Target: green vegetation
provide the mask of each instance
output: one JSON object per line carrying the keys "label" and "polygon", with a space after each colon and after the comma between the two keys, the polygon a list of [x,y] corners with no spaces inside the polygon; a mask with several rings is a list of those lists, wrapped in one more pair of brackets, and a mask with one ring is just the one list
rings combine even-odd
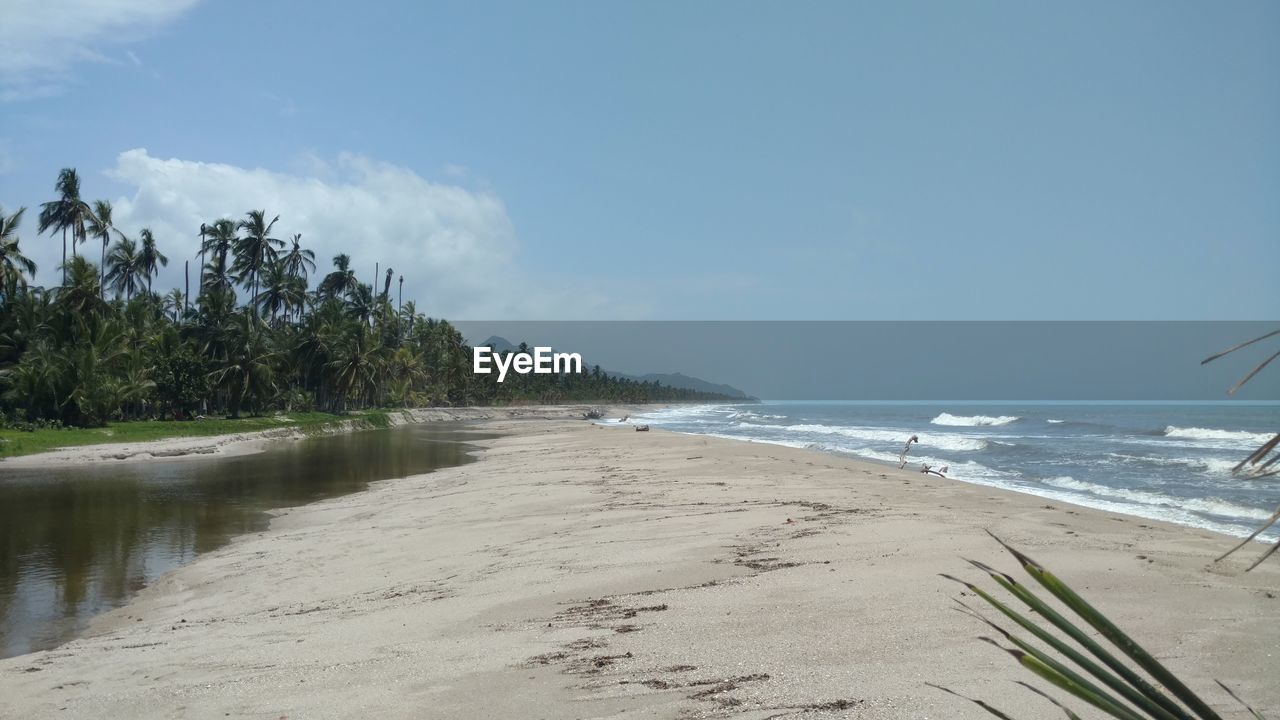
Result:
{"label": "green vegetation", "polygon": [[388,427],[390,419],[386,411],[370,410],[341,416],[320,412],[303,412],[234,419],[211,419],[188,422],[145,420],[114,423],[105,427],[84,428],[49,425],[24,429],[0,428],[0,457],[12,457],[48,451],[56,448],[108,443],[142,442],[162,439],[211,436],[289,428],[309,433],[323,431],[345,423],[366,427]]}
{"label": "green vegetation", "polygon": [[[1008,646],[988,636],[980,639],[1002,649],[1035,675],[1108,715],[1123,720],[1221,720],[1205,701],[1133,639],[1045,567],[992,535],[1019,563],[1028,574],[1066,608],[1068,614],[1064,614],[1009,575],[976,561],[968,561],[1029,609],[1030,618],[976,585],[948,575],[942,576],[960,583],[1042,644],[1027,641],[957,600],[962,609],[998,633]],[[1078,718],[1077,714],[1044,692],[1026,684],[1020,683],[1064,712],[1068,718]],[[1007,719],[1011,716],[977,699],[967,698],[994,716]],[[1243,704],[1225,684],[1217,682],[1224,691]],[[1245,706],[1252,717],[1262,720],[1262,715]],[[940,690],[965,698],[952,690],[934,685]]]}
{"label": "green vegetation", "polygon": [[[348,254],[336,255],[331,272],[317,276],[315,256],[294,233],[288,243],[276,237],[279,217],[252,209],[239,220],[219,218],[192,229],[192,246],[183,252],[200,264],[193,298],[183,289],[153,292],[152,280],[169,261],[152,230],[141,228],[136,242],[114,226],[110,202],[85,202],[76,170],[62,169],[55,185],[57,198],[41,205],[38,232],[62,239],[61,285],[51,288],[33,286],[37,266],[22,253],[18,234],[25,208],[10,215],[0,211],[0,427],[29,431],[46,424],[91,428],[122,421],[186,420],[201,417],[323,412],[337,415],[376,408],[534,403],[727,400],[726,396],[609,376],[598,369],[573,374],[516,376],[499,385],[495,376],[471,373],[471,350],[451,323],[422,315],[413,304],[389,295],[395,272],[387,267],[381,289],[358,281]],[[217,433],[219,426],[206,420],[188,426],[143,422],[119,427],[131,439]],[[40,445],[50,434],[41,430],[21,436],[6,432],[3,454]],[[103,433],[51,431],[63,445],[117,438]],[[101,241],[99,266],[77,250],[91,238]]]}

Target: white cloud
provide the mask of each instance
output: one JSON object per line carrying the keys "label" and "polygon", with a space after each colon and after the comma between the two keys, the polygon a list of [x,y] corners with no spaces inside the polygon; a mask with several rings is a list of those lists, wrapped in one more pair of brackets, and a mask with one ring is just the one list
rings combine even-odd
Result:
{"label": "white cloud", "polygon": [[291,174],[219,164],[152,157],[144,148],[122,152],[108,176],[135,189],[131,195],[114,200],[116,224],[131,237],[148,225],[171,262],[158,279],[160,287],[182,287],[183,260],[190,259],[193,285],[197,276],[198,227],[220,217],[240,218],[251,208],[281,215],[274,234],[282,240],[301,232],[303,244],[317,252],[317,274],[329,272],[333,255],[348,253],[362,282],[373,280],[375,261],[405,276],[404,297],[428,315],[456,318],[579,318],[609,314],[605,294],[528,278],[515,265],[519,242],[501,201],[493,194],[427,180],[408,169],[347,152],[328,163],[313,155],[306,159],[313,173]]}
{"label": "white cloud", "polygon": [[[69,81],[71,67],[80,62],[111,62],[106,53],[110,48],[142,39],[190,9],[199,0],[5,0],[3,10],[3,30],[0,34],[0,100],[9,101],[51,96],[59,93]],[[129,52],[128,57],[136,64],[138,59]]]}

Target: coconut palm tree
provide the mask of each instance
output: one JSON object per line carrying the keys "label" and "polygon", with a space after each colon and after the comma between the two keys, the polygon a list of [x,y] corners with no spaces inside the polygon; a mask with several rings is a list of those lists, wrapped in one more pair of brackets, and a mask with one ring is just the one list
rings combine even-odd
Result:
{"label": "coconut palm tree", "polygon": [[201,294],[213,293],[230,294],[234,302],[234,282],[228,267],[226,258],[215,253],[203,270],[204,284],[201,288]]}
{"label": "coconut palm tree", "polygon": [[139,255],[140,271],[146,279],[147,293],[151,294],[152,278],[159,273],[159,266],[167,266],[168,258],[158,250],[152,231],[148,228],[141,228],[140,237],[142,243]]}
{"label": "coconut palm tree", "polygon": [[385,272],[384,289],[383,287],[382,297],[384,300],[388,298],[389,294],[389,289],[393,279],[394,271],[392,267],[388,267]]}
{"label": "coconut palm tree", "polygon": [[314,272],[316,268],[314,251],[302,248],[300,244],[301,234],[296,234],[291,237],[291,249],[284,255],[283,263],[286,274],[306,280],[310,272]]}
{"label": "coconut palm tree", "polygon": [[183,314],[185,300],[186,299],[181,289],[174,288],[164,296],[163,305],[165,311],[169,313],[174,323],[178,323]]}
{"label": "coconut palm tree", "polygon": [[359,283],[350,291],[347,303],[349,313],[360,321],[364,326],[368,327],[376,310],[376,305],[372,289],[368,284]]}
{"label": "coconut palm tree", "polygon": [[199,232],[200,240],[199,259],[200,257],[199,269],[198,288],[204,287],[204,275],[206,243],[206,238],[208,231],[208,227],[205,223],[201,223]]}
{"label": "coconut palm tree", "polygon": [[240,237],[233,250],[235,258],[232,269],[237,275],[241,283],[251,290],[250,298],[256,298],[259,287],[259,277],[265,267],[276,260],[279,249],[283,247],[283,241],[270,236],[274,226],[279,219],[278,215],[267,222],[264,210],[251,210],[236,226],[238,230],[244,231],[244,235]]}
{"label": "coconut palm tree", "polygon": [[231,417],[238,417],[241,408],[247,401],[251,411],[256,409],[261,401],[269,399],[275,390],[275,365],[280,359],[280,353],[272,347],[268,330],[256,316],[246,311],[239,311],[230,318],[225,334],[227,339],[226,356],[218,368],[210,374],[210,379],[228,392],[228,408]]}
{"label": "coconut palm tree", "polygon": [[136,242],[130,238],[122,236],[112,247],[107,257],[109,269],[105,277],[107,281],[118,296],[123,293],[126,300],[130,300],[135,292],[141,289],[143,272],[141,253]]}
{"label": "coconut palm tree", "polygon": [[62,267],[66,282],[57,291],[56,303],[73,319],[92,314],[99,314],[105,307],[99,282],[99,273],[97,267],[81,256],[74,256]]}
{"label": "coconut palm tree", "polygon": [[96,200],[93,205],[93,214],[87,229],[89,234],[102,240],[101,258],[99,268],[99,286],[105,290],[106,255],[112,234],[123,237],[122,233],[114,227],[112,218],[113,208],[109,201],[103,200]]}
{"label": "coconut palm tree", "polygon": [[[230,277],[230,257],[238,240],[235,222],[227,218],[222,218],[202,227],[201,259],[202,263],[200,288],[202,293],[209,287],[229,287]],[[217,277],[210,277],[209,271],[217,271]],[[205,261],[206,253],[209,258]]]}
{"label": "coconut palm tree", "polygon": [[17,230],[26,208],[23,207],[11,215],[6,215],[0,207],[0,299],[7,300],[14,287],[26,285],[26,276],[34,277],[37,268],[36,263],[21,252]]}
{"label": "coconut palm tree", "polygon": [[38,232],[42,234],[50,230],[63,232],[63,248],[62,261],[64,269],[63,283],[66,283],[67,233],[71,230],[72,240],[72,253],[74,257],[76,243],[85,241],[87,234],[86,226],[93,214],[92,209],[80,196],[80,178],[75,168],[62,168],[55,184],[55,192],[59,193],[59,198],[42,204],[42,208],[39,220]]}
{"label": "coconut palm tree", "polygon": [[329,297],[338,297],[345,296],[356,288],[359,283],[354,272],[350,267],[350,257],[345,254],[339,254],[334,257],[332,261],[335,269],[324,278],[319,287],[320,293]]}
{"label": "coconut palm tree", "polygon": [[284,261],[278,261],[267,266],[261,277],[262,289],[254,301],[261,312],[269,313],[273,326],[278,328],[277,317],[282,316],[286,319],[305,303],[306,296],[305,281],[300,277],[287,273]]}

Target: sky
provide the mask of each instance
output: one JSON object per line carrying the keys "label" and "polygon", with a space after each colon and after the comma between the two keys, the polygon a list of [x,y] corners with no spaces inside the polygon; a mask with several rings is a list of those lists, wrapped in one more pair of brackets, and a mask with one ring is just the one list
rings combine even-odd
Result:
{"label": "sky", "polygon": [[391,265],[421,312],[458,319],[1000,320],[1271,320],[1280,308],[1274,260],[1280,229],[1280,2],[797,2],[277,2],[160,0],[0,0],[0,207],[27,206],[21,245],[40,265],[37,283],[55,283],[62,239],[36,235],[36,217],[62,166],[79,169],[85,197],[109,199],[126,234],[148,225],[172,261],[157,281],[162,288],[182,285],[182,261],[195,257],[199,223],[261,207],[279,218],[278,238],[300,233],[325,272],[334,253],[348,252],[363,279]]}

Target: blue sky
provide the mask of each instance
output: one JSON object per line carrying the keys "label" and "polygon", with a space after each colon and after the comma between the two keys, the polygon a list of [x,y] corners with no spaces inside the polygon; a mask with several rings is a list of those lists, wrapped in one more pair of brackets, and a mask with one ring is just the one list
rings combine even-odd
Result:
{"label": "blue sky", "polygon": [[7,0],[0,41],[0,205],[30,205],[22,242],[42,265],[38,281],[53,282],[61,241],[35,235],[35,217],[61,166],[79,167],[87,196],[112,199],[126,233],[148,224],[175,261],[160,281],[177,285],[200,220],[262,207],[281,215],[281,237],[297,232],[324,258],[348,250],[369,279],[376,261],[405,275],[405,295],[431,314],[470,319],[1275,319],[1280,303],[1273,259],[1280,230],[1280,3],[966,3],[737,2],[279,3],[128,0]]}

